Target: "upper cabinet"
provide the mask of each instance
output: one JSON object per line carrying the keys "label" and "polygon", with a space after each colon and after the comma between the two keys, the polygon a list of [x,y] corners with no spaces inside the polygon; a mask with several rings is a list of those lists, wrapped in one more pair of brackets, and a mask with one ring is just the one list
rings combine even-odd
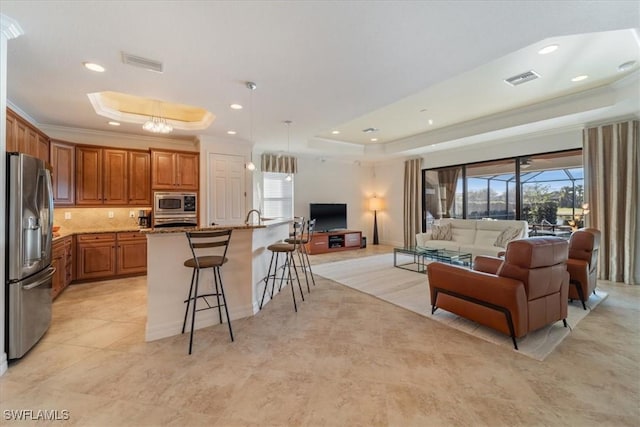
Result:
{"label": "upper cabinet", "polygon": [[140,205],[147,206],[151,205],[150,176],[150,156],[148,152],[89,146],[76,146],[76,185],[75,190],[76,200],[75,204],[80,206],[85,205]]}
{"label": "upper cabinet", "polygon": [[127,179],[127,150],[109,149],[97,147],[77,146],[76,151],[76,205],[128,205]]}
{"label": "upper cabinet", "polygon": [[50,154],[51,164],[53,169],[52,178],[54,202],[56,206],[69,205],[74,205],[75,201],[75,145],[59,141],[51,141],[50,148]]}
{"label": "upper cabinet", "polygon": [[199,184],[199,154],[191,152],[179,152],[156,150],[151,149],[151,164],[152,190],[192,190],[197,191]]}
{"label": "upper cabinet", "polygon": [[150,156],[149,152],[135,151],[128,151],[128,196],[130,205],[138,205],[147,206],[151,205],[151,190]]}
{"label": "upper cabinet", "polygon": [[46,135],[26,121],[10,109],[6,108],[6,152],[21,152],[41,159],[46,162],[49,162],[49,139]]}

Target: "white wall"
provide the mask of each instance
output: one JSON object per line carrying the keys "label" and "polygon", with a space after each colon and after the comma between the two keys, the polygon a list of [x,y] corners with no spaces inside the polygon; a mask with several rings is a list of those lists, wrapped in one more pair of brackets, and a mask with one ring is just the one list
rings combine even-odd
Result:
{"label": "white wall", "polygon": [[294,178],[294,215],[299,216],[309,217],[309,203],[347,203],[347,228],[362,231],[367,238],[367,244],[372,244],[373,228],[373,213],[368,210],[368,198],[372,196],[376,189],[373,186],[372,167],[364,163],[314,157],[304,157],[298,156],[298,172]]}

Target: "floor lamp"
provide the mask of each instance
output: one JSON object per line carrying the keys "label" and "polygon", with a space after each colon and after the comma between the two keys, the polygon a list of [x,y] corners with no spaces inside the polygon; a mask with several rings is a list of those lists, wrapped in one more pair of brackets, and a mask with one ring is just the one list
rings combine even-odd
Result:
{"label": "floor lamp", "polygon": [[377,211],[382,209],[382,200],[374,196],[369,200],[369,210],[374,211],[374,219],[373,240],[373,244],[378,246],[379,242],[377,224]]}

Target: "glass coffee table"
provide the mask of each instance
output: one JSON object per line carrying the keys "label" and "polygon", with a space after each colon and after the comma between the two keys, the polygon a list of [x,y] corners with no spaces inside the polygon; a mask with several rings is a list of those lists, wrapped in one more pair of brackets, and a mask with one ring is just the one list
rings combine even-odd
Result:
{"label": "glass coffee table", "polygon": [[[470,267],[472,262],[472,254],[458,251],[425,247],[405,247],[401,248],[394,248],[394,267],[396,267],[416,272],[426,273],[426,260],[444,262],[455,265]],[[398,259],[398,254],[411,256],[410,261]]]}

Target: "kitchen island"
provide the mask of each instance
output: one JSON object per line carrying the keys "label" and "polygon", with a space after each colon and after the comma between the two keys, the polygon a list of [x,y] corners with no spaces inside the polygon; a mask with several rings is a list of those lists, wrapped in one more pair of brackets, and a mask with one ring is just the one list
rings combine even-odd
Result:
{"label": "kitchen island", "polygon": [[[231,320],[252,316],[258,311],[271,254],[267,247],[288,237],[290,219],[264,221],[261,225],[230,225],[199,228],[159,228],[141,230],[147,236],[147,309],[146,342],[180,334],[184,317],[185,301],[188,295],[192,269],[184,266],[183,262],[192,257],[185,231],[207,231],[233,229],[227,253],[228,262],[221,268],[221,272],[229,313]],[[196,317],[196,329],[219,323],[217,310],[206,310],[198,313]],[[200,271],[200,289],[213,289],[212,269]]]}

